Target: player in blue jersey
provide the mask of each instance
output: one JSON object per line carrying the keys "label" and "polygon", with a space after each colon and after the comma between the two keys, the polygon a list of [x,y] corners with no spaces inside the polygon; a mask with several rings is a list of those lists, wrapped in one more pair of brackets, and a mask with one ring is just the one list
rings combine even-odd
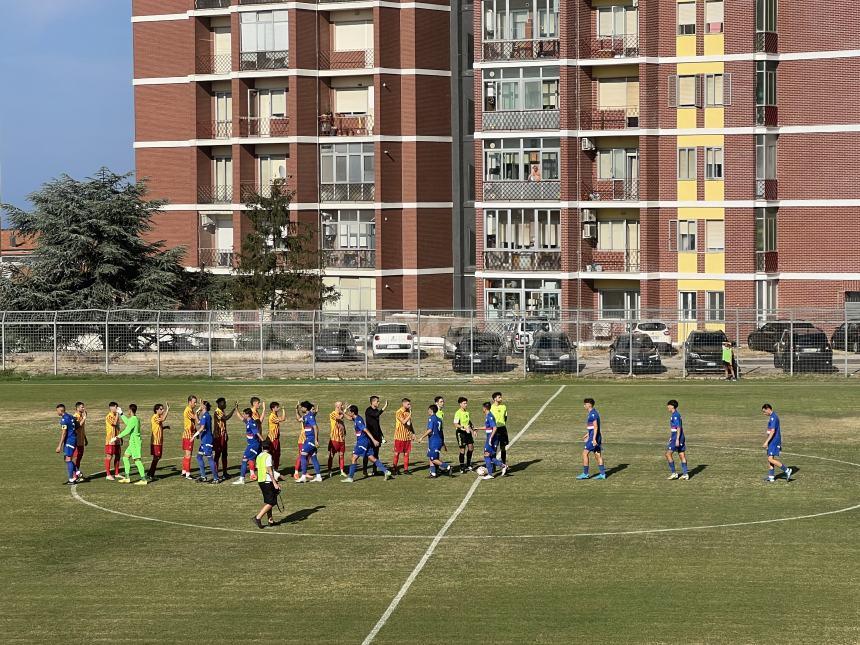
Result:
{"label": "player in blue jersey", "polygon": [[346,416],[353,421],[356,441],[351,460],[349,475],[345,479],[341,480],[344,483],[353,483],[355,474],[358,466],[358,461],[366,456],[371,463],[378,466],[383,472],[386,481],[392,477],[391,473],[386,467],[383,462],[376,457],[375,452],[373,448],[379,446],[379,442],[372,435],[368,429],[365,420],[359,415],[359,411],[357,405],[351,405],[347,407]]}
{"label": "player in blue jersey", "polygon": [[442,419],[439,415],[439,407],[435,404],[431,404],[428,409],[428,419],[426,432],[417,439],[418,444],[424,439],[429,437],[427,454],[430,464],[430,478],[437,478],[437,468],[449,476],[453,476],[453,472],[450,464],[441,460],[441,453],[444,443]]}
{"label": "player in blue jersey", "polygon": [[599,473],[595,478],[601,480],[606,479],[605,468],[602,453],[602,438],[601,423],[599,414],[595,407],[595,402],[593,398],[585,398],[583,402],[587,415],[587,433],[583,436],[584,446],[582,453],[583,471],[576,479],[584,480],[589,478],[589,454],[594,452],[599,468]]}
{"label": "player in blue jersey", "polygon": [[[670,473],[668,479],[673,480],[680,479],[685,480],[689,479],[688,467],[686,456],[685,436],[681,416],[678,410],[679,404],[677,400],[672,399],[667,402],[667,408],[670,414],[670,434],[665,455],[667,460]],[[674,455],[677,452],[681,461],[682,473],[679,477],[675,469]]]}
{"label": "player in blue jersey", "polygon": [[84,478],[76,476],[76,469],[74,459],[75,452],[77,447],[77,434],[76,425],[74,417],[66,412],[66,408],[64,404],[57,404],[56,409],[59,420],[61,431],[60,440],[55,452],[63,454],[68,477],[68,480],[64,484],[76,484]]}
{"label": "player in blue jersey", "polygon": [[211,483],[217,484],[221,481],[218,476],[214,458],[214,447],[213,424],[211,412],[211,403],[208,401],[203,401],[203,414],[199,416],[198,429],[191,439],[199,438],[199,447],[197,457],[197,461],[200,473],[196,481],[201,483],[205,483],[209,481],[206,475],[206,462],[208,461],[209,466],[212,476]]}
{"label": "player in blue jersey", "polygon": [[[296,404],[296,417],[302,424],[304,436],[300,454],[301,475],[294,483],[305,483],[309,481],[322,482],[321,471],[317,456],[319,439],[316,418],[316,408],[309,400]],[[308,478],[307,471],[309,458],[313,464],[315,475],[312,479]]]}
{"label": "player in blue jersey", "polygon": [[488,480],[493,479],[494,466],[501,467],[501,476],[505,476],[508,469],[507,465],[502,461],[496,458],[500,445],[500,438],[496,419],[491,410],[492,402],[485,402],[482,406],[485,417],[484,426],[485,435],[484,456],[485,465],[487,472],[481,479]]}
{"label": "player in blue jersey", "polygon": [[254,416],[254,411],[250,407],[244,409],[241,415],[246,427],[245,433],[247,444],[243,455],[239,479],[232,483],[235,485],[241,485],[245,483],[245,476],[249,466],[254,474],[256,470],[256,459],[260,452],[262,439],[260,432],[260,428]]}
{"label": "player in blue jersey", "polygon": [[785,478],[786,482],[790,481],[792,469],[785,466],[778,458],[781,451],[781,432],[780,421],[771,404],[765,403],[762,407],[762,413],[769,418],[766,432],[767,436],[766,440],[763,445],[766,450],[768,464],[769,468],[768,475],[765,479],[766,482],[775,482],[775,467],[780,468],[785,474]]}

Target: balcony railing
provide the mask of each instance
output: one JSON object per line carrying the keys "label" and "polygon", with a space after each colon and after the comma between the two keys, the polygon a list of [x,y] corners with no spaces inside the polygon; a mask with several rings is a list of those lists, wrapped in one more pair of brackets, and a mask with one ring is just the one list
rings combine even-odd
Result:
{"label": "balcony railing", "polygon": [[639,106],[628,106],[626,107],[616,107],[604,109],[596,109],[584,115],[583,123],[584,129],[599,130],[609,130],[633,128],[639,128]]}
{"label": "balcony railing", "polygon": [[763,273],[774,273],[778,272],[778,251],[756,251],[756,272]]}
{"label": "balcony railing", "polygon": [[556,201],[560,199],[560,180],[544,180],[542,181],[485,181],[483,185],[485,200],[490,201],[524,200],[528,201],[537,200],[552,200]]}
{"label": "balcony railing", "polygon": [[592,58],[622,58],[635,57],[639,55],[639,38],[638,34],[629,35],[600,37],[593,38],[586,43],[586,56]]}
{"label": "balcony railing", "polygon": [[211,248],[200,248],[198,251],[198,261],[201,267],[212,268],[234,268],[235,264],[235,254],[232,248],[227,249]]}
{"label": "balcony railing", "polygon": [[198,187],[198,203],[205,204],[216,204],[231,203],[233,198],[233,185],[204,185]]}
{"label": "balcony railing", "polygon": [[362,50],[320,52],[319,59],[319,68],[329,70],[370,68],[374,66],[375,53],[375,49],[364,49]]}
{"label": "balcony railing", "polygon": [[196,74],[226,74],[232,71],[232,58],[230,54],[205,54],[196,57]]}
{"label": "balcony railing", "polygon": [[373,114],[356,115],[344,114],[324,114],[319,117],[319,132],[320,136],[364,136],[373,134],[374,118]]}
{"label": "balcony railing", "polygon": [[527,271],[561,271],[561,251],[539,250],[484,250],[484,270]]}
{"label": "balcony railing", "polygon": [[323,202],[342,202],[365,201],[373,201],[375,197],[375,183],[337,183],[335,184],[320,184],[320,200]]}
{"label": "balcony railing", "polygon": [[351,269],[372,269],[376,267],[376,253],[375,249],[324,249],[325,257],[325,265],[332,268]]}
{"label": "balcony railing", "polygon": [[778,34],[771,32],[758,32],[755,34],[754,45],[755,52],[770,53],[777,53],[778,49]]}
{"label": "balcony railing", "polygon": [[551,39],[527,40],[509,40],[487,41],[483,43],[483,60],[488,61],[521,60],[529,60],[545,58],[559,58],[559,39],[553,38]]}
{"label": "balcony railing", "polygon": [[215,120],[198,124],[198,138],[203,139],[227,139],[232,137],[233,128],[232,127],[232,121],[226,120]]}
{"label": "balcony railing", "polygon": [[288,68],[289,62],[289,50],[279,50],[276,51],[244,52],[240,53],[240,70],[244,71],[255,70],[282,69]]}
{"label": "balcony railing", "polygon": [[289,135],[289,129],[290,119],[288,115],[281,117],[241,117],[241,136],[246,137],[281,137]]}
{"label": "balcony railing", "polygon": [[638,273],[640,270],[640,249],[628,249],[621,251],[595,251],[596,258],[590,265],[586,265],[585,270],[590,271],[622,272],[627,273]]}
{"label": "balcony railing", "polygon": [[266,183],[262,183],[258,181],[249,181],[240,183],[240,198],[243,203],[248,203],[254,201],[257,196],[267,198],[271,198],[277,194],[284,195],[288,194],[290,190],[286,184],[286,180],[278,179]]}
{"label": "balcony railing", "polygon": [[482,129],[486,131],[495,131],[508,130],[512,131],[525,130],[531,130],[560,129],[559,110],[524,110],[522,111],[506,111],[484,112],[482,116]]}
{"label": "balcony railing", "polygon": [[222,9],[229,8],[231,4],[231,0],[195,0],[195,9]]}
{"label": "balcony railing", "polygon": [[756,106],[755,119],[756,125],[761,126],[778,126],[778,106]]}
{"label": "balcony railing", "polygon": [[778,179],[756,179],[755,184],[755,198],[759,200],[768,200],[770,201],[778,199]]}
{"label": "balcony railing", "polygon": [[639,199],[639,179],[631,179],[603,180],[597,179],[591,187],[586,187],[584,198],[591,201],[611,200],[618,201],[635,201]]}

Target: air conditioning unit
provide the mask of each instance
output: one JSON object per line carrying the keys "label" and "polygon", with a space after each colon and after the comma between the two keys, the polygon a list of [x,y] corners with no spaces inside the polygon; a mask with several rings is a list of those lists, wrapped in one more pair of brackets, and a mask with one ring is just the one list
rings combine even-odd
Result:
{"label": "air conditioning unit", "polygon": [[216,226],[216,223],[214,219],[208,215],[204,214],[201,214],[201,227],[206,228],[211,228]]}
{"label": "air conditioning unit", "polygon": [[582,225],[582,239],[597,239],[597,225],[594,223],[586,223]]}
{"label": "air conditioning unit", "polygon": [[581,139],[581,151],[593,151],[596,149],[594,143],[591,139],[586,137]]}
{"label": "air conditioning unit", "polygon": [[596,222],[596,212],[592,209],[582,209],[581,214],[582,212],[582,222]]}

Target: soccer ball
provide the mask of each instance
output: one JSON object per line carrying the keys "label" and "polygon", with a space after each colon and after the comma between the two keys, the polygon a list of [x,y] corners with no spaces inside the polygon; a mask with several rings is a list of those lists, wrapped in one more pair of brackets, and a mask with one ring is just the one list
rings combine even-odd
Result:
{"label": "soccer ball", "polygon": [[479,466],[476,470],[476,474],[479,476],[485,476],[489,473],[488,472],[487,468],[484,466]]}

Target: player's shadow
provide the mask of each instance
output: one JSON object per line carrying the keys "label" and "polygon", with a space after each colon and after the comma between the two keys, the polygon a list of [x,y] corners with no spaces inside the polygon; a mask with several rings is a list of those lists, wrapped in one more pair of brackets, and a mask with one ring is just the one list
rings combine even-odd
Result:
{"label": "player's shadow", "polygon": [[629,464],[624,463],[620,463],[605,471],[605,474],[607,478],[621,472],[622,471],[629,467]]}
{"label": "player's shadow", "polygon": [[542,459],[535,459],[527,461],[519,462],[509,467],[507,473],[509,474],[518,472],[526,470],[530,466],[534,464],[538,463],[542,461]]}
{"label": "player's shadow", "polygon": [[688,471],[689,478],[693,478],[705,470],[708,466],[708,464],[699,464],[694,467]]}
{"label": "player's shadow", "polygon": [[284,524],[296,523],[307,520],[312,515],[321,510],[327,508],[323,504],[312,508],[301,509],[290,514],[273,523],[277,526]]}

